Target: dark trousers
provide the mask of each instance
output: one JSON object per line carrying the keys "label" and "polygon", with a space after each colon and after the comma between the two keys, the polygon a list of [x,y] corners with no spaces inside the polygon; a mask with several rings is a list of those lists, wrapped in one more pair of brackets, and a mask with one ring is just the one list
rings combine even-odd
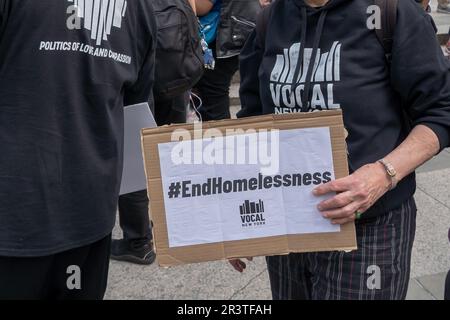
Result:
{"label": "dark trousers", "polygon": [[221,59],[216,58],[215,70],[206,69],[204,74],[200,81],[196,85],[194,91],[199,95],[202,100],[202,106],[199,110],[203,121],[230,119],[230,109],[229,90],[232,78],[238,69],[239,63],[238,56]]}
{"label": "dark trousers", "polygon": [[284,256],[267,257],[267,262],[273,298],[278,300],[402,300],[406,297],[410,274],[410,265],[412,249],[415,233],[416,206],[412,197],[399,208],[391,211],[380,217],[357,222],[356,227],[358,250],[349,253],[339,252],[297,253]]}
{"label": "dark trousers", "polygon": [[[132,248],[138,248],[148,243],[152,240],[151,222],[149,221],[148,210],[149,201],[145,190],[119,196],[119,222],[123,231],[124,239],[127,240]],[[186,111],[189,98],[189,92],[173,99],[165,100],[155,96],[155,119],[158,125],[162,125],[174,123],[182,123],[186,122]]]}
{"label": "dark trousers", "polygon": [[40,300],[44,299],[59,300],[98,300],[103,299],[106,289],[108,276],[111,236],[109,235],[101,240],[89,245],[49,256],[28,258],[0,257],[0,300]]}
{"label": "dark trousers", "polygon": [[149,201],[147,195],[147,190],[144,190],[119,196],[119,223],[124,235],[124,239],[128,241],[131,247],[138,248],[143,246],[152,240],[151,222],[149,221],[148,210]]}

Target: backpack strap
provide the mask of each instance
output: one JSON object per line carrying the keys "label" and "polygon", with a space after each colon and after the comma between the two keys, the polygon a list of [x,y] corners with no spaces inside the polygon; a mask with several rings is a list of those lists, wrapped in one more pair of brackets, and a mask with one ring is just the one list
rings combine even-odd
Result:
{"label": "backpack strap", "polygon": [[272,11],[273,4],[264,7],[258,15],[256,21],[256,32],[259,37],[260,41],[260,44],[261,48],[265,48],[265,43],[267,32],[267,28],[270,18]]}
{"label": "backpack strap", "polygon": [[375,0],[375,4],[381,9],[381,29],[375,29],[376,33],[378,39],[382,45],[385,51],[386,58],[389,64],[391,62],[392,54],[393,41],[397,20],[397,16],[398,0]]}

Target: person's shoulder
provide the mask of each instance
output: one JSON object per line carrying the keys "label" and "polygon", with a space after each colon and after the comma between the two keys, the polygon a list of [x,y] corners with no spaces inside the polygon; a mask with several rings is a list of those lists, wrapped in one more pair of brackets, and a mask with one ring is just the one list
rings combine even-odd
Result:
{"label": "person's shoulder", "polygon": [[154,6],[153,1],[155,0],[138,0],[140,1],[132,0],[128,0],[128,5],[126,6],[132,7],[138,13],[145,14],[149,14],[153,16]]}
{"label": "person's shoulder", "polygon": [[398,9],[401,13],[406,14],[410,14],[412,15],[425,17],[428,15],[427,13],[419,2],[412,0],[397,0],[398,4]]}
{"label": "person's shoulder", "polygon": [[154,29],[156,25],[155,24],[155,20],[154,6],[152,3],[153,0],[138,0],[140,1],[132,0],[127,0],[128,4],[134,12],[134,16],[138,21],[141,26],[148,26]]}
{"label": "person's shoulder", "polygon": [[436,27],[432,18],[426,11],[420,3],[413,0],[398,0],[397,15],[399,24],[399,28],[414,28],[418,25],[429,26],[436,31]]}

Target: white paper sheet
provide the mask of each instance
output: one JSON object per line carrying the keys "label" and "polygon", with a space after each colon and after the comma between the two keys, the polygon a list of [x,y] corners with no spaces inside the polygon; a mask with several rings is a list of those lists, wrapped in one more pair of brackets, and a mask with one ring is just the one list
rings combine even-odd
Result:
{"label": "white paper sheet", "polygon": [[147,188],[141,148],[141,137],[140,133],[142,128],[152,128],[157,126],[149,107],[148,103],[144,103],[124,107],[124,159],[122,181],[120,191],[120,195],[142,190]]}
{"label": "white paper sheet", "polygon": [[[263,167],[262,163],[244,164],[179,164],[173,162],[172,149],[180,143],[176,142],[159,144],[159,150],[169,242],[171,248],[176,247],[292,234],[339,232],[341,227],[330,224],[329,220],[324,219],[316,207],[325,197],[318,198],[312,195],[312,190],[318,185],[313,183],[313,173],[321,174],[320,183],[326,182],[324,176],[331,180],[335,178],[333,164],[331,141],[329,128],[311,128],[279,131],[279,171],[270,175],[272,180],[272,188],[258,187],[254,190],[250,190],[251,179],[259,179]],[[237,180],[246,179],[247,191],[232,192],[216,189],[216,194],[205,195],[197,189],[197,193],[194,197],[193,184],[199,184],[207,190],[209,184],[213,191],[212,183],[207,184],[208,179],[214,179],[222,178],[222,188],[225,180],[237,184],[235,191],[239,191]],[[301,186],[275,187],[275,177],[279,175],[282,180],[288,175],[292,178],[294,174],[301,174]],[[237,146],[236,154],[248,152],[252,138],[259,137],[259,133],[247,134],[246,142]],[[198,152],[207,149],[213,141],[220,145],[233,137],[204,139]],[[170,189],[175,193],[178,182],[180,194],[169,196]],[[270,151],[273,141],[268,140]],[[183,197],[183,182],[185,186],[185,197]],[[192,150],[194,159],[196,150]],[[246,219],[252,220],[249,224]]]}

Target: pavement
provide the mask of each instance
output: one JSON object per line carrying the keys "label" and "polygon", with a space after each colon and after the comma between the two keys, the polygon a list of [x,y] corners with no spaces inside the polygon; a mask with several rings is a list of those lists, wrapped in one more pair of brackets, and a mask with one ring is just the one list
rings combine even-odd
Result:
{"label": "pavement", "polygon": [[[236,300],[257,299],[266,300],[271,298],[268,276],[264,258],[257,258],[252,262],[248,264],[248,269],[242,274],[236,273],[226,261],[197,264],[171,268],[161,268],[154,264],[150,266],[140,266],[122,262],[111,261],[108,287],[105,299],[187,299],[213,299]],[[450,149],[448,149],[417,170],[418,188],[416,194],[416,199],[418,210],[416,236],[412,257],[411,276],[407,299],[412,300],[439,300],[443,299],[445,277],[450,267],[450,245],[448,241],[447,234],[450,227]],[[433,17],[437,23],[440,33],[447,33],[450,26],[450,16],[442,14],[433,13]],[[233,84],[230,94],[232,105],[239,105],[238,92],[238,84]],[[120,229],[117,225],[113,233],[114,238],[122,238]],[[231,108],[233,116],[239,110],[236,106]],[[432,6],[435,11],[436,0],[432,0]]]}

